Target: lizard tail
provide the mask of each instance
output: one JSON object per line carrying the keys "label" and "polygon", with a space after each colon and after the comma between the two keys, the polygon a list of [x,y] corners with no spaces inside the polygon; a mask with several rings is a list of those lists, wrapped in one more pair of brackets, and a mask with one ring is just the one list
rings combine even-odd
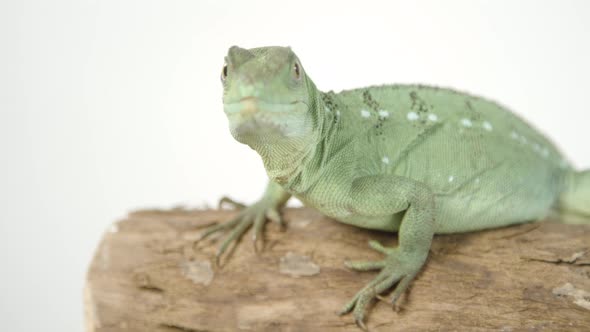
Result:
{"label": "lizard tail", "polygon": [[580,221],[580,223],[586,223],[590,224],[590,169],[579,172],[570,172],[566,175],[565,184],[565,190],[560,194],[558,205],[560,211],[566,214],[571,214],[584,217],[584,221]]}

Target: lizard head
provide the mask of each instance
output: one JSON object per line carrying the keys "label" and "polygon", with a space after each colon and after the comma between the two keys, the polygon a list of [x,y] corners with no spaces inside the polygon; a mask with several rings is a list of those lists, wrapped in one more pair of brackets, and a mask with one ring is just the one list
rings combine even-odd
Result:
{"label": "lizard head", "polygon": [[311,95],[315,88],[306,75],[300,61],[292,50],[287,47],[265,47],[249,49],[245,49],[234,46],[229,49],[221,74],[224,91],[223,95],[224,111],[228,118],[231,133],[236,140],[258,150],[257,147],[289,143],[302,143],[312,134],[316,122],[308,107],[313,99]]}

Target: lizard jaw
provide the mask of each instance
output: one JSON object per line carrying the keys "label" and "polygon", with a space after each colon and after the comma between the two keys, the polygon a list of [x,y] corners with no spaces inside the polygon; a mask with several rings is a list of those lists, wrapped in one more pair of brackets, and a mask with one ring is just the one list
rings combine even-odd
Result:
{"label": "lizard jaw", "polygon": [[297,101],[286,103],[277,103],[267,102],[254,97],[245,97],[236,102],[224,104],[224,110],[228,118],[232,135],[239,141],[247,144],[254,141],[264,141],[268,144],[284,139],[300,135],[302,128],[298,128],[298,125],[305,116],[307,109],[307,105],[301,101]]}
{"label": "lizard jaw", "polygon": [[261,112],[271,112],[276,113],[295,112],[302,108],[302,105],[306,106],[304,102],[300,101],[296,101],[285,103],[277,103],[264,101],[253,97],[243,97],[238,102],[224,103],[224,111],[229,116],[233,114],[239,113],[243,115],[249,115]]}
{"label": "lizard jaw", "polygon": [[232,132],[240,136],[263,136],[268,137],[276,135],[282,136],[286,136],[285,129],[286,125],[282,125],[265,117],[259,115],[255,116],[256,113],[247,113],[245,114],[241,113],[242,120],[241,118],[235,126],[232,126]]}

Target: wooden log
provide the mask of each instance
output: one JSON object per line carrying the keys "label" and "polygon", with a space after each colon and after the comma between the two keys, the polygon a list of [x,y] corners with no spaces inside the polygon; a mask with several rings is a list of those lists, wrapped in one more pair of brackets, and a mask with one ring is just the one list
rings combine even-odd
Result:
{"label": "wooden log", "polygon": [[[346,301],[375,276],[376,272],[355,272],[343,267],[344,260],[375,260],[383,258],[367,246],[368,240],[375,239],[386,245],[395,245],[397,236],[393,234],[364,230],[333,221],[310,209],[286,209],[287,230],[283,232],[272,222],[266,226],[266,248],[258,254],[254,251],[250,235],[245,236],[221,268],[215,267],[213,258],[221,237],[193,245],[205,225],[229,220],[236,211],[198,210],[140,211],[132,213],[126,219],[114,224],[104,237],[89,268],[85,293],[86,324],[88,332],[130,331],[359,331],[350,315],[340,317],[335,314]],[[429,259],[410,289],[399,301],[400,309],[395,312],[387,302],[374,303],[366,324],[373,331],[590,331],[590,226],[543,222],[465,234],[435,236]]]}

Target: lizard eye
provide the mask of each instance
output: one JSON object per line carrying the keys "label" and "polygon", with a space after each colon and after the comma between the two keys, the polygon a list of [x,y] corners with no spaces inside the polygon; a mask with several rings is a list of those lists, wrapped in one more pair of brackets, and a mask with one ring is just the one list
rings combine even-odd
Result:
{"label": "lizard eye", "polygon": [[300,80],[301,76],[301,67],[298,62],[296,62],[293,64],[292,73],[293,71],[293,76],[295,80]]}
{"label": "lizard eye", "polygon": [[227,78],[228,74],[228,67],[227,63],[224,63],[221,74],[221,79],[222,83],[223,81],[224,83]]}

